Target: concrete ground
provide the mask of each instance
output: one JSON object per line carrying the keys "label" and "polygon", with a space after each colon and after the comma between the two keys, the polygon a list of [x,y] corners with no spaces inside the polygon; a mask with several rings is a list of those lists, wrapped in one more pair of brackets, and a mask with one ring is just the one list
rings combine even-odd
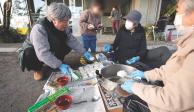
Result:
{"label": "concrete ground", "polygon": [[[45,81],[34,81],[33,78],[32,72],[22,72],[20,69],[17,56],[17,53],[13,52],[10,53],[6,52],[1,52],[1,49],[0,50],[0,99],[0,112],[25,112],[30,105],[32,105],[43,92],[42,88],[45,83]],[[98,41],[99,51],[103,50],[102,49],[102,45],[106,42],[112,43],[113,39],[114,41],[114,36],[110,35],[104,35],[98,37]],[[79,61],[79,59],[75,53],[72,53],[66,57],[65,60],[71,66],[75,67]],[[13,48],[17,48],[21,46],[21,44],[0,44],[0,48]],[[161,43],[158,45],[164,45],[172,47],[171,44]],[[149,46],[150,45],[154,44],[151,42],[149,42]]]}
{"label": "concrete ground", "polygon": [[42,92],[42,88],[44,83],[46,82],[42,81],[43,82],[37,82],[33,80],[33,77],[32,72],[21,72],[18,62],[17,55],[16,53],[0,53],[0,89],[1,87],[0,96],[0,111],[3,112],[25,112],[27,108],[35,102],[38,97]]}

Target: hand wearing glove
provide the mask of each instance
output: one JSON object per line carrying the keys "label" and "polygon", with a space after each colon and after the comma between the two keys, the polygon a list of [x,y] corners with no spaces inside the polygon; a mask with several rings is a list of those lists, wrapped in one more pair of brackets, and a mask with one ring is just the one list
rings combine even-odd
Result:
{"label": "hand wearing glove", "polygon": [[134,83],[134,81],[133,80],[129,80],[127,81],[123,84],[121,86],[122,89],[129,93],[133,93],[132,88],[132,87]]}
{"label": "hand wearing glove", "polygon": [[137,80],[141,79],[140,80],[143,78],[145,78],[145,76],[144,72],[137,70],[133,72],[129,75],[134,79]]}
{"label": "hand wearing glove", "polygon": [[65,64],[61,64],[61,66],[59,68],[62,73],[66,75],[70,75],[70,66]]}
{"label": "hand wearing glove", "polygon": [[107,52],[106,53],[110,51],[112,47],[110,44],[105,44],[103,48],[103,52]]}
{"label": "hand wearing glove", "polygon": [[131,59],[126,61],[126,64],[130,65],[135,63],[141,59],[139,58],[141,57],[137,56],[132,58]]}
{"label": "hand wearing glove", "polygon": [[84,57],[87,61],[92,62],[94,61],[94,58],[90,52],[85,52],[84,55]]}

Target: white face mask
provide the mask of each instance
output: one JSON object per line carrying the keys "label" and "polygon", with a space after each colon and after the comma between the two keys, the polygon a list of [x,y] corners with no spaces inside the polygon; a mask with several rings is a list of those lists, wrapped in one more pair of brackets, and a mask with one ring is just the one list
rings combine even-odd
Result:
{"label": "white face mask", "polygon": [[125,27],[127,30],[132,30],[134,25],[133,22],[132,22],[128,20],[126,20]]}
{"label": "white face mask", "polygon": [[179,14],[181,15],[176,14],[174,22],[175,27],[180,26],[182,26],[183,20],[183,18],[184,14]]}
{"label": "white face mask", "polygon": [[194,26],[189,26],[191,27],[187,26],[183,26],[183,18],[184,14],[180,14],[179,16],[178,13],[175,17],[174,24],[177,31],[178,35],[182,36],[187,33],[194,31]]}

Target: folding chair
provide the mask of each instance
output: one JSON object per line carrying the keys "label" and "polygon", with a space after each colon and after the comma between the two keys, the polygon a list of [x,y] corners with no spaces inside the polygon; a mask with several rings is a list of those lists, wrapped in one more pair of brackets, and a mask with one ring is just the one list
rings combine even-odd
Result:
{"label": "folding chair", "polygon": [[161,17],[156,23],[156,24],[152,26],[152,28],[154,39],[154,43],[156,43],[158,38],[160,37],[158,36],[161,36],[162,33],[162,38],[163,36],[166,41],[167,35],[165,31],[166,26],[168,21],[167,17]]}

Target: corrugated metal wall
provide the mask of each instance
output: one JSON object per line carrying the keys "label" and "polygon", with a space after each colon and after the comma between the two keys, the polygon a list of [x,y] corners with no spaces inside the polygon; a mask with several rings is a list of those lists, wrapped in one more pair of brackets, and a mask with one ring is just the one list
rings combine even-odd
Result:
{"label": "corrugated metal wall", "polygon": [[139,10],[142,14],[143,15],[141,23],[144,24],[154,24],[157,20],[160,14],[161,0],[132,0],[132,3],[133,7],[132,5],[131,10]]}

